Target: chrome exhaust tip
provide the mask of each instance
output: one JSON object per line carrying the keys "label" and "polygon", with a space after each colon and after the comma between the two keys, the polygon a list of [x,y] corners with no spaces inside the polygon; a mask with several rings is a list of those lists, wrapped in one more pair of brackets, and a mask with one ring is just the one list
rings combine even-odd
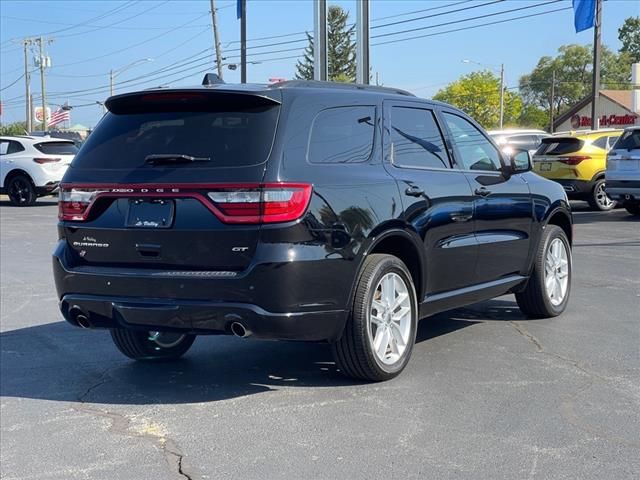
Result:
{"label": "chrome exhaust tip", "polygon": [[250,336],[251,335],[251,331],[249,330],[243,325],[239,322],[233,322],[230,326],[231,333],[236,336],[239,337],[245,338]]}
{"label": "chrome exhaust tip", "polygon": [[88,317],[77,305],[70,308],[68,314],[71,320],[76,323],[79,327],[84,328],[90,328],[91,324]]}

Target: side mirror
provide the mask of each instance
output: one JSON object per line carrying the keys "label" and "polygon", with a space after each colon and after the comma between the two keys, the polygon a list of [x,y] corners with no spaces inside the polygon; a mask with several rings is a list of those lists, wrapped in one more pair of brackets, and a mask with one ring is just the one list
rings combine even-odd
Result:
{"label": "side mirror", "polygon": [[533,170],[533,168],[531,156],[527,150],[514,150],[509,157],[511,166],[513,173],[521,173]]}

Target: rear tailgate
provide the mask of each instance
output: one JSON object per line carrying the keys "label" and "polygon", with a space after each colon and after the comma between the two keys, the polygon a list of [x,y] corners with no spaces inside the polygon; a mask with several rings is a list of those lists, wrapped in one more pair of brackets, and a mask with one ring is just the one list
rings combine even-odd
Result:
{"label": "rear tailgate", "polygon": [[145,92],[114,97],[107,102],[109,112],[83,145],[64,178],[61,193],[61,227],[78,264],[138,268],[153,268],[189,270],[242,270],[250,264],[258,241],[260,222],[251,221],[251,215],[256,213],[253,202],[262,195],[261,183],[274,140],[280,108],[278,100],[258,95],[215,91]]}

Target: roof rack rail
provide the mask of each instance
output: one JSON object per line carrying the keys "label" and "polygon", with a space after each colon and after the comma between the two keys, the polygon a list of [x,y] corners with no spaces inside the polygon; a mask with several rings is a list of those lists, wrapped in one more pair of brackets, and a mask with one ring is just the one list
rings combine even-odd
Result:
{"label": "roof rack rail", "polygon": [[351,83],[334,82],[311,80],[286,80],[288,81],[277,82],[269,85],[268,88],[282,88],[293,87],[316,88],[327,88],[344,89],[361,90],[385,93],[390,93],[414,97],[414,94],[405,90],[394,88],[361,84]]}

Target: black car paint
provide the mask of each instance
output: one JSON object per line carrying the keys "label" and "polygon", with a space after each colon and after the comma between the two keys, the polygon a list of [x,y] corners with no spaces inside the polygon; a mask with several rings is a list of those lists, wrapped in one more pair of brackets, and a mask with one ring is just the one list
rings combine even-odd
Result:
{"label": "black car paint", "polygon": [[[91,183],[135,184],[156,183],[170,177],[173,182],[188,183],[305,181],[313,184],[313,194],[306,214],[299,221],[253,227],[223,225],[196,200],[176,198],[176,221],[184,228],[162,231],[124,228],[123,198],[112,203],[102,215],[85,223],[59,222],[59,242],[53,258],[56,287],[65,319],[77,325],[74,312],[83,311],[92,327],[118,327],[179,330],[213,334],[228,333],[231,322],[242,321],[257,337],[306,340],[335,340],[340,336],[352,302],[354,287],[365,256],[400,240],[418,264],[412,265],[422,316],[522,289],[532,268],[533,258],[542,230],[554,215],[562,215],[561,225],[571,225],[571,212],[562,187],[531,172],[511,174],[505,158],[503,172],[483,172],[452,169],[412,169],[395,167],[390,160],[385,110],[386,104],[410,104],[435,111],[454,167],[457,155],[439,114],[444,108],[477,123],[448,105],[384,91],[296,86],[277,88],[244,86],[238,91],[273,98],[282,104],[274,143],[268,161],[248,168],[218,168],[213,179],[203,178],[203,171],[155,168],[152,179],[145,168],[128,171],[69,168],[62,184]],[[374,146],[369,162],[349,164],[312,164],[306,158],[310,124],[318,113],[326,108],[357,105],[376,106]],[[84,257],[68,243],[85,236],[107,239],[118,250],[111,254],[85,252]],[[135,245],[159,245],[160,255],[143,257],[136,254]],[[234,245],[249,246],[247,252],[230,252]],[[474,193],[482,187],[492,190],[488,197]],[[226,91],[233,87],[223,85],[214,89]]]}

